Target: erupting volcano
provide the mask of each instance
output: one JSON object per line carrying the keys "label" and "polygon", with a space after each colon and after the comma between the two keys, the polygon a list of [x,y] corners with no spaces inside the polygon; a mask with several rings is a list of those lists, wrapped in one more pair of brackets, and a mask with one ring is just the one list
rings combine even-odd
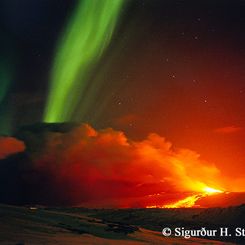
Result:
{"label": "erupting volcano", "polygon": [[[43,215],[47,226],[39,229],[44,230],[50,225],[51,231],[73,233],[91,241],[84,234],[101,236],[100,242],[108,244],[104,234],[124,240],[129,237],[135,241],[152,241],[148,236],[153,236],[155,241],[159,238],[150,232],[139,230],[143,227],[160,232],[167,223],[170,229],[177,225],[195,228],[200,225],[213,228],[226,222],[227,227],[234,228],[232,223],[242,225],[237,217],[242,216],[245,202],[245,109],[245,47],[245,6],[244,1],[219,0],[215,1],[145,0],[22,0],[0,0],[0,7],[0,158],[0,217],[5,214],[6,219],[0,219],[0,243],[9,230],[22,236],[26,231],[18,228],[30,223],[38,232]],[[64,244],[75,244],[76,237],[71,237]],[[51,216],[57,217],[58,222],[50,224]],[[40,244],[54,244],[50,242],[39,240]],[[225,242],[236,239],[222,237]],[[16,209],[7,205],[23,206]],[[97,220],[90,220],[89,215],[93,215]],[[11,215],[10,223],[4,221]],[[211,213],[214,217],[212,221],[208,218]],[[28,240],[28,244],[39,244]],[[12,244],[23,244],[17,240]]]}
{"label": "erupting volcano", "polygon": [[[96,130],[87,124],[37,124],[22,128],[16,135],[17,138],[3,137],[0,141],[2,163],[1,180],[6,178],[6,171],[10,172],[8,179],[17,180],[16,185],[4,186],[12,191],[0,197],[3,202],[28,204],[29,202],[38,204],[51,205],[77,205],[87,207],[122,207],[172,208],[193,207],[206,207],[205,200],[220,195],[229,197],[229,193],[243,187],[240,182],[238,186],[233,183],[233,189],[228,189],[232,180],[229,176],[222,176],[221,170],[213,164],[203,160],[197,153],[187,149],[176,148],[164,138],[156,134],[149,134],[144,140],[133,140],[127,137],[122,131],[118,131],[111,128],[100,130]],[[12,194],[16,193],[20,190],[24,194],[22,199]],[[236,202],[237,205],[242,203],[243,199],[239,198]],[[228,206],[225,200],[221,206]],[[37,196],[36,189],[40,190]],[[20,168],[24,164],[25,168]]]}
{"label": "erupting volcano", "polygon": [[174,203],[165,205],[160,205],[146,206],[146,208],[186,208],[197,207],[201,207],[198,205],[196,205],[196,202],[201,198],[203,198],[207,196],[214,195],[218,193],[223,193],[223,191],[208,187],[205,187],[202,192],[189,196]]}

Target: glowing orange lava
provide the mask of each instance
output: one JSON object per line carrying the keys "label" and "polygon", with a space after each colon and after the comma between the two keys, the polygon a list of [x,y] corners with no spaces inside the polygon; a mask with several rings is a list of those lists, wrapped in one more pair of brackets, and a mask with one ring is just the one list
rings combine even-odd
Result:
{"label": "glowing orange lava", "polygon": [[223,191],[213,188],[207,186],[205,187],[204,187],[202,192],[197,194],[192,195],[185,198],[174,203],[165,205],[158,205],[146,206],[146,208],[185,208],[198,207],[196,204],[197,200],[204,197],[217,194],[219,193],[223,193],[225,191]]}
{"label": "glowing orange lava", "polygon": [[223,191],[209,187],[208,186],[203,189],[205,193],[206,192],[208,194],[223,193]]}

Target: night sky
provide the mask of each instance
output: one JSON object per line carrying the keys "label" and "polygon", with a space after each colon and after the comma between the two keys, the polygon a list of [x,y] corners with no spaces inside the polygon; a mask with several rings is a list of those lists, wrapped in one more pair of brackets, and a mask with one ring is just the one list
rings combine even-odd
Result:
{"label": "night sky", "polygon": [[[245,102],[245,2],[241,0],[208,0],[202,1],[168,0],[129,0],[122,3],[112,36],[99,58],[91,61],[92,64],[85,77],[86,83],[82,94],[79,86],[69,93],[65,104],[77,100],[68,117],[61,121],[88,123],[97,129],[111,128],[122,131],[131,139],[142,140],[148,133],[155,133],[169,139],[176,148],[187,148],[196,151],[204,159],[217,165],[224,177],[234,178],[245,187],[244,180],[245,112],[244,108]],[[0,53],[0,132],[5,135],[12,134],[21,126],[44,121],[52,80],[52,69],[59,46],[59,41],[67,29],[67,25],[78,5],[79,1],[51,0],[1,0],[0,5]],[[72,58],[68,57],[64,66],[72,64]],[[83,80],[83,76],[76,78],[78,83]],[[74,47],[76,43],[70,42],[70,48]]]}

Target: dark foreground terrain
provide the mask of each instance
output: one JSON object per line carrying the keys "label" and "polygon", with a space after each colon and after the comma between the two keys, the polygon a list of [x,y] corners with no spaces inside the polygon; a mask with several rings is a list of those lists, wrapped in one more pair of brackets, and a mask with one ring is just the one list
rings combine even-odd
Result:
{"label": "dark foreground terrain", "polygon": [[205,245],[210,244],[245,244],[244,240],[240,237],[231,236],[220,241],[222,237],[216,237],[209,239],[194,238],[186,239],[178,237],[163,237],[161,230],[165,227],[169,227],[173,229],[177,227],[185,227],[185,229],[204,227],[208,228],[227,227],[231,229],[238,227],[244,227],[245,213],[245,206],[227,208],[197,209],[121,209],[100,209],[66,208],[20,207],[0,205],[0,244],[12,245],[44,245],[55,244],[59,245],[108,244],[133,244],[131,245],[140,244],[194,244],[201,244]]}

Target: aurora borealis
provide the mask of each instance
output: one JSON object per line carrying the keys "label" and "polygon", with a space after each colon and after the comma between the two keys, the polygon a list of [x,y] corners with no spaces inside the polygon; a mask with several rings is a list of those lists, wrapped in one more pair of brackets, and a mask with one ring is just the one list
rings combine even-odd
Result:
{"label": "aurora borealis", "polygon": [[[1,143],[5,150],[1,152],[4,169],[2,177],[7,183],[6,177],[19,180],[10,185],[11,193],[16,193],[16,186],[26,194],[9,201],[24,203],[29,201],[53,203],[52,195],[63,204],[94,203],[112,204],[105,198],[110,199],[113,205],[123,206],[140,204],[147,205],[146,199],[154,199],[154,195],[163,194],[160,205],[171,203],[194,193],[210,188],[233,192],[245,192],[244,164],[245,126],[245,113],[243,109],[245,102],[245,45],[245,4],[241,1],[206,1],[118,0],[85,0],[77,1],[43,0],[31,1],[3,0],[0,4],[1,59],[0,64],[0,131],[3,136]],[[43,191],[43,199],[36,196],[34,188],[41,189],[43,182],[47,183]]]}
{"label": "aurora borealis", "polygon": [[[15,64],[14,66],[15,61],[13,57],[13,50],[12,50],[6,49],[8,50],[2,50],[2,56],[0,59],[0,79],[1,83],[0,84],[0,133],[4,133],[8,134],[11,133],[12,128],[11,124],[12,118],[11,106],[8,103],[8,101],[15,71]],[[2,43],[6,44],[6,40]]]}
{"label": "aurora borealis", "polygon": [[57,53],[55,57],[54,66],[52,73],[50,90],[45,111],[44,122],[62,122],[72,120],[72,115],[79,101],[79,98],[83,97],[94,67],[108,45],[119,18],[123,5],[124,0],[117,0],[113,1],[109,0],[97,1],[84,0],[86,1],[80,1],[62,37],[59,45],[57,49]]}
{"label": "aurora borealis", "polygon": [[7,65],[1,64],[0,65],[1,70],[0,72],[1,76],[0,80],[1,78],[1,82],[0,99],[0,103],[1,105],[6,95],[9,88],[11,79],[10,76],[10,72],[9,72],[7,67],[5,66]]}

